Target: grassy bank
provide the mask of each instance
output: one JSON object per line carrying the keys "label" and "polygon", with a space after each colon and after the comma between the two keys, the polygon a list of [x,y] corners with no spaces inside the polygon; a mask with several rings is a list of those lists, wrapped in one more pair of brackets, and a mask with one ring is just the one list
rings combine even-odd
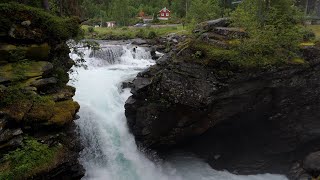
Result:
{"label": "grassy bank", "polygon": [[157,37],[166,35],[171,33],[184,34],[189,34],[192,32],[186,27],[181,26],[183,25],[178,25],[173,27],[169,26],[163,27],[144,27],[140,28],[132,27],[119,27],[113,28],[99,27],[95,28],[90,26],[84,25],[82,27],[85,33],[85,38],[102,39],[108,39],[113,40],[126,39],[141,38],[145,38],[152,39]]}

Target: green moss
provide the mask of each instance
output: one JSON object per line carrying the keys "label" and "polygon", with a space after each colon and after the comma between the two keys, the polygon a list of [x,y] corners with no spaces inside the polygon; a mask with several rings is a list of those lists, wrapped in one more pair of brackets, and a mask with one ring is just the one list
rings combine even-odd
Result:
{"label": "green moss", "polygon": [[61,18],[53,15],[41,9],[31,7],[16,3],[2,3],[0,6],[0,34],[5,34],[9,32],[11,28],[15,26],[19,29],[23,29],[20,24],[22,22],[27,20],[31,21],[31,25],[27,28],[33,29],[40,34],[41,38],[39,39],[33,39],[38,42],[40,41],[43,42],[47,41],[51,42],[54,41],[54,42],[67,40],[71,38],[77,37],[80,33],[79,22],[77,18]]}
{"label": "green moss", "polygon": [[27,139],[22,147],[15,150],[5,155],[2,161],[2,166],[0,169],[0,179],[2,180],[24,179],[44,170],[48,169],[54,162],[59,150],[59,147],[49,147],[48,145],[40,143],[34,139]]}
{"label": "green moss", "polygon": [[306,61],[304,59],[297,57],[298,58],[293,58],[290,62],[293,64],[306,64]]}
{"label": "green moss", "polygon": [[22,61],[15,63],[10,63],[3,66],[0,66],[0,82],[11,81],[11,82],[15,81],[19,81],[29,79],[29,78],[41,76],[48,67],[52,65],[48,62],[44,61],[36,61],[38,62],[25,60],[26,61]]}
{"label": "green moss", "polygon": [[299,44],[301,45],[299,46],[304,46],[302,47],[307,46],[315,46],[315,43],[313,42],[304,42]]}
{"label": "green moss", "polygon": [[211,64],[217,62],[229,61],[231,62],[235,60],[238,56],[239,54],[237,51],[233,50],[219,48],[210,44],[204,42],[196,41],[191,41],[190,44],[189,48],[194,52],[192,56],[200,61],[205,64]]}
{"label": "green moss", "polygon": [[56,103],[54,109],[54,116],[50,119],[49,123],[57,125],[63,125],[72,122],[75,114],[79,109],[80,107],[78,103],[73,101],[74,100],[66,100],[68,101],[64,101],[58,102]]}

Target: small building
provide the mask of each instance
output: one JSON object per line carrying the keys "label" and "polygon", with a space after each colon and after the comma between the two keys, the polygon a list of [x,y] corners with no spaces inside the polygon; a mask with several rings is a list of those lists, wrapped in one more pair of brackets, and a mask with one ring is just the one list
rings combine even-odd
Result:
{"label": "small building", "polygon": [[108,28],[109,26],[111,28],[116,26],[116,22],[114,21],[108,21],[110,22],[106,22]]}
{"label": "small building", "polygon": [[163,7],[163,9],[159,11],[159,15],[158,19],[161,20],[168,20],[169,19],[171,14],[170,10],[165,7],[164,9]]}

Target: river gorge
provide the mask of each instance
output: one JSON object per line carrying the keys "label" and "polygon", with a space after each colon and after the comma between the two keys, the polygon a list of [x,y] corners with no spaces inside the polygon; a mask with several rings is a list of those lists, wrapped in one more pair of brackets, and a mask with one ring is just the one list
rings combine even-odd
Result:
{"label": "river gorge", "polygon": [[[94,53],[89,50],[83,50],[85,53],[85,58],[88,69],[78,68],[72,76],[70,84],[77,88],[75,99],[81,106],[79,114],[80,119],[76,121],[83,145],[84,149],[81,153],[80,161],[86,171],[85,179],[136,180],[148,180],[152,179],[161,180],[227,180],[286,180],[285,176],[267,174],[263,175],[252,175],[246,176],[234,175],[225,171],[217,171],[211,168],[207,163],[193,155],[188,153],[176,153],[169,155],[163,160],[152,154],[146,155],[142,149],[138,149],[134,139],[127,126],[126,118],[124,112],[124,103],[131,94],[128,88],[122,89],[122,83],[133,79],[140,72],[151,66],[156,62],[151,59],[150,52],[143,48],[130,45],[110,45],[103,43],[98,53]],[[132,48],[136,48],[135,52]]]}

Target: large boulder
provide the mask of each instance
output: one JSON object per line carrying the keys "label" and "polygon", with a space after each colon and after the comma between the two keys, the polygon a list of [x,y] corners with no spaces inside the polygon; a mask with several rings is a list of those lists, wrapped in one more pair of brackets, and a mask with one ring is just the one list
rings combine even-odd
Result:
{"label": "large boulder", "polygon": [[137,78],[133,83],[132,95],[125,105],[128,124],[138,143],[146,147],[166,152],[172,147],[179,147],[197,154],[203,158],[216,169],[225,169],[243,174],[270,173],[290,174],[293,162],[299,162],[313,149],[320,149],[320,128],[319,115],[320,95],[319,87],[320,81],[320,63],[319,48],[303,49],[303,52],[307,65],[286,65],[264,69],[257,68],[248,70],[228,69],[222,61],[205,66],[194,61],[179,61],[170,57],[164,62],[152,67],[148,70],[139,74]]}

